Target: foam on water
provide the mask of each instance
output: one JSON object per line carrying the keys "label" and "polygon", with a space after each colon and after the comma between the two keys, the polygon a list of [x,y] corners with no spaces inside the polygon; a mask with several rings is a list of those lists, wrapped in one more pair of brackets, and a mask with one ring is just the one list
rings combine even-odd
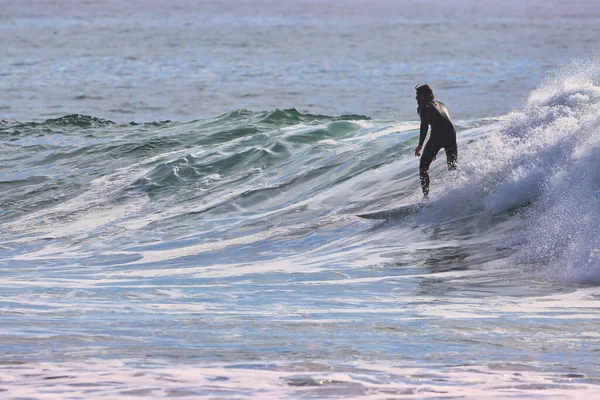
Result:
{"label": "foam on water", "polygon": [[599,212],[600,176],[600,70],[598,62],[590,61],[565,68],[541,87],[532,93],[524,109],[508,115],[503,121],[484,127],[489,133],[474,140],[463,137],[460,155],[460,168],[458,172],[447,175],[439,165],[433,169],[432,196],[437,198],[435,207],[425,209],[418,217],[422,222],[461,218],[475,213],[480,217],[501,215],[506,212],[515,213],[514,222],[520,225],[517,235],[512,237],[509,243],[518,253],[511,260],[516,263],[534,266],[545,278],[596,284],[600,276],[600,216]]}
{"label": "foam on water", "polygon": [[[576,283],[596,284],[598,276],[598,156],[600,91],[596,63],[567,69],[533,93],[523,110],[501,117],[458,122],[460,170],[447,173],[442,153],[432,169],[432,206],[398,221],[379,223],[355,218],[355,214],[419,201],[418,159],[413,156],[419,126],[413,121],[378,121],[358,116],[330,117],[283,109],[266,112],[236,111],[208,120],[140,125],[100,123],[92,117],[76,116],[40,124],[3,124],[2,130],[16,139],[1,154],[9,172],[21,167],[22,174],[6,173],[1,200],[7,213],[1,215],[0,297],[5,323],[0,329],[1,385],[13,396],[149,397],[170,395],[280,398],[288,396],[387,398],[400,395],[418,398],[448,395],[499,398],[528,394],[575,398],[597,394],[598,297],[596,287],[582,288]],[[36,156],[36,146],[44,146],[46,153]],[[26,175],[34,164],[36,180]],[[14,148],[27,155],[15,160]]]}
{"label": "foam on water", "polygon": [[573,399],[600,396],[600,390],[594,381],[598,378],[575,374],[546,371],[535,364],[497,363],[477,368],[470,366],[442,367],[435,371],[412,366],[380,365],[361,363],[335,366],[336,371],[331,371],[333,366],[316,362],[310,363],[254,365],[218,365],[208,366],[186,365],[177,366],[155,363],[137,366],[137,360],[90,362],[82,369],[79,363],[40,363],[39,369],[17,364],[0,366],[0,378],[14,389],[10,391],[18,398],[59,399],[82,396],[87,399],[124,398],[129,399],[163,397],[224,398],[246,398],[258,396],[262,399],[299,398],[351,398],[388,399],[392,396],[410,399],[439,399],[447,396],[483,399],[510,399],[526,397],[538,398],[534,393],[543,393],[539,398],[550,399]]}
{"label": "foam on water", "polygon": [[529,100],[525,114],[514,122],[513,129],[517,130],[524,126],[532,126],[529,134],[522,137],[522,141],[539,142],[544,147],[539,152],[545,177],[541,185],[541,193],[533,223],[526,232],[527,244],[523,250],[524,260],[545,264],[545,274],[556,279],[596,284],[600,282],[600,84],[600,66],[596,61],[569,68],[557,76],[548,84],[536,91]]}
{"label": "foam on water", "polygon": [[[590,342],[599,340],[591,315],[579,306],[584,302],[589,306],[598,307],[598,299],[589,301],[596,293],[589,289],[573,293],[548,296],[543,301],[527,298],[499,298],[475,308],[471,299],[450,303],[440,302],[439,298],[413,298],[412,309],[399,306],[399,296],[382,300],[384,307],[375,311],[381,318],[371,329],[379,333],[376,339],[400,337],[419,345],[411,336],[409,323],[404,328],[400,321],[416,323],[415,332],[420,331],[418,325],[431,319],[439,322],[447,335],[458,335],[467,343],[481,347],[483,363],[449,364],[438,358],[433,347],[432,364],[425,367],[405,356],[395,360],[365,357],[350,361],[320,359],[297,361],[278,359],[250,362],[203,362],[183,357],[173,360],[126,358],[86,359],[84,353],[66,362],[22,362],[6,360],[0,363],[0,379],[12,398],[32,397],[46,399],[83,396],[88,399],[111,398],[139,398],[170,396],[192,396],[196,398],[232,397],[241,398],[279,398],[283,397],[356,398],[365,397],[383,399],[395,396],[406,398],[438,398],[442,396],[464,396],[470,398],[506,399],[520,397],[569,399],[590,398],[600,395],[599,376],[593,373],[583,373],[565,367],[563,359],[558,358],[550,365],[542,359],[550,347],[560,351],[573,346],[573,340],[557,321],[557,317],[546,313],[549,308],[561,316],[583,324],[577,336]],[[328,325],[343,326],[345,317],[316,307],[295,309],[278,309],[278,317],[300,327],[305,324],[326,330]],[[526,349],[532,357],[513,361],[494,360],[493,353],[502,350],[507,336]],[[195,313],[205,314],[211,310],[189,303],[186,307],[153,308],[141,307],[140,312],[167,312],[180,319]],[[535,319],[536,340],[523,336],[513,336],[518,325],[508,325],[501,320],[507,315],[516,318],[524,328],[528,320]],[[248,319],[272,316],[271,312],[246,310],[245,314]],[[350,309],[341,310],[352,317],[365,312],[358,301]],[[186,295],[180,291],[165,290],[163,294],[175,299]],[[223,310],[220,317],[226,320],[236,316],[235,312]],[[56,340],[54,336],[38,332],[37,340]],[[83,339],[92,343],[100,339],[92,334],[81,334]],[[120,338],[137,344],[135,336]],[[0,335],[9,335],[15,332],[1,330]],[[318,342],[305,344],[318,348]],[[243,338],[233,336],[229,340],[239,340]],[[421,332],[429,338],[431,332]]]}

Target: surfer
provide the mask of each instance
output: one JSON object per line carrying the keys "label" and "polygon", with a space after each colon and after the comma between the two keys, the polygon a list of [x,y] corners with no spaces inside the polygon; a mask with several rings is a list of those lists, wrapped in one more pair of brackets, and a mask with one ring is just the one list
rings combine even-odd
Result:
{"label": "surfer", "polygon": [[[417,111],[421,119],[419,143],[415,151],[415,156],[420,157],[419,174],[424,199],[428,199],[430,181],[428,171],[431,162],[436,159],[436,155],[441,148],[445,149],[447,160],[447,166],[449,170],[455,170],[457,166],[457,154],[456,131],[450,119],[449,111],[443,103],[434,100],[433,92],[430,86],[426,84],[415,87],[418,106]],[[431,132],[429,138],[421,156],[421,150],[427,134],[429,126],[431,126]]]}

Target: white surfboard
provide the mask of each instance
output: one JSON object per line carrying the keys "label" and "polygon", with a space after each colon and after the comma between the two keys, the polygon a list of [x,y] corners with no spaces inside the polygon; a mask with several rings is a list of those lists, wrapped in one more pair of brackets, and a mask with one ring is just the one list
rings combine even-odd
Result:
{"label": "white surfboard", "polygon": [[369,213],[356,215],[359,217],[367,219],[374,219],[391,220],[404,218],[411,215],[416,213],[426,207],[429,207],[433,204],[429,202],[422,202],[403,206],[387,210],[377,211]]}

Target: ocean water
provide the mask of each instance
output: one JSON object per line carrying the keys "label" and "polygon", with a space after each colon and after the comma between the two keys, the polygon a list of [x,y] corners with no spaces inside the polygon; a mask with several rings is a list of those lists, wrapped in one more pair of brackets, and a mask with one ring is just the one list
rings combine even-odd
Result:
{"label": "ocean water", "polygon": [[[0,375],[0,398],[12,399],[259,398],[395,398],[592,399],[600,396],[600,61],[597,57],[600,9],[594,2],[427,2],[305,1],[145,2],[7,1],[0,8],[0,35],[5,53],[0,62]],[[414,149],[419,136],[413,85],[427,81],[450,110],[458,131],[460,167],[446,172],[443,151],[432,166],[432,206],[390,221],[363,220],[355,215],[415,203],[421,199]]]}

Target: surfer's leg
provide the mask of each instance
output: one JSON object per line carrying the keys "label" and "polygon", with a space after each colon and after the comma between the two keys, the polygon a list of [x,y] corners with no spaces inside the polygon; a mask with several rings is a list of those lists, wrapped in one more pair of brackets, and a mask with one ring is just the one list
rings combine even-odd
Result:
{"label": "surfer's leg", "polygon": [[458,163],[457,146],[455,142],[453,145],[444,147],[446,153],[447,161],[447,166],[449,171],[456,170]]}
{"label": "surfer's leg", "polygon": [[440,147],[432,144],[428,142],[425,147],[422,154],[420,161],[419,170],[419,176],[424,198],[428,198],[429,190],[429,185],[430,181],[428,171],[430,165],[440,148]]}

